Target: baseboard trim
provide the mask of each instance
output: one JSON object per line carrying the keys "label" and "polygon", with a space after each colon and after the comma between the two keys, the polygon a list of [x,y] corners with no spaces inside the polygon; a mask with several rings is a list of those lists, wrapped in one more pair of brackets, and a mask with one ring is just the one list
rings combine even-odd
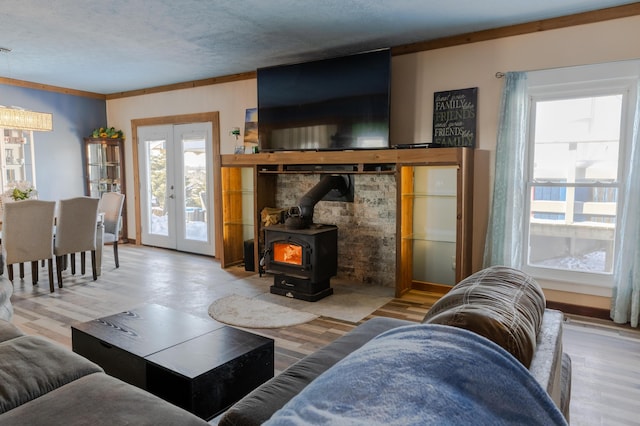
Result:
{"label": "baseboard trim", "polygon": [[445,295],[447,293],[453,288],[453,286],[433,283],[420,281],[412,281],[411,290],[417,290],[435,294]]}
{"label": "baseboard trim", "polygon": [[[610,311],[607,309],[585,306],[553,301],[546,301],[546,308],[562,311],[564,313],[606,320],[610,320]],[[443,296],[451,290],[452,286],[418,281],[413,281],[411,290],[414,290],[424,292],[435,295]]]}
{"label": "baseboard trim", "polygon": [[555,309],[563,312],[569,314],[584,316],[594,318],[610,320],[610,311],[606,309],[592,307],[586,306],[582,306],[559,302],[547,301],[546,307],[550,309]]}

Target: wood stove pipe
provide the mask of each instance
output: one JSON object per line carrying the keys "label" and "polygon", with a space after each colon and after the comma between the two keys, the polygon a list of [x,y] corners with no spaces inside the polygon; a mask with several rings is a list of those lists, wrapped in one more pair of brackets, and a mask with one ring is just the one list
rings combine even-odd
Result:
{"label": "wood stove pipe", "polygon": [[345,175],[326,175],[310,190],[306,194],[300,198],[297,208],[290,209],[290,216],[285,223],[285,226],[293,228],[306,228],[313,224],[313,214],[315,205],[327,194],[334,189],[338,190],[342,196],[349,191],[350,179]]}

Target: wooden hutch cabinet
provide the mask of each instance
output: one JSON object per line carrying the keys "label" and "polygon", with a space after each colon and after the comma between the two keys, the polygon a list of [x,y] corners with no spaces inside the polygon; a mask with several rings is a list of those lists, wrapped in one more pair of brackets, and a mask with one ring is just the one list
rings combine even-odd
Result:
{"label": "wooden hutch cabinet", "polygon": [[[124,169],[124,139],[120,138],[84,138],[86,163],[85,167],[86,179],[86,195],[96,198],[100,198],[104,192],[118,192],[124,194],[126,193],[126,189]],[[121,235],[127,236],[126,207],[126,201],[123,209],[122,218]]]}
{"label": "wooden hutch cabinet", "polygon": [[278,174],[299,173],[299,165],[350,165],[348,174],[391,174],[395,176],[397,200],[396,225],[396,295],[400,296],[412,289],[427,290],[440,285],[451,286],[471,274],[473,173],[474,150],[470,148],[430,148],[426,149],[402,149],[347,151],[289,152],[221,155],[216,175],[221,177],[221,184],[217,215],[221,218],[216,234],[220,236],[217,245],[223,268],[243,261],[243,241],[251,238],[258,243],[254,245],[255,270],[258,271],[263,230],[260,214],[265,207],[274,207]]}

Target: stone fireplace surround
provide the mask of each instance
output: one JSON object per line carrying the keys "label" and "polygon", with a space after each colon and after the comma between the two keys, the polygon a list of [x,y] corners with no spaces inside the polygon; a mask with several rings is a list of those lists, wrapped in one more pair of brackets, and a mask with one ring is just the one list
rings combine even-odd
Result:
{"label": "stone fireplace surround", "polygon": [[[397,208],[395,174],[354,174],[354,202],[320,201],[314,207],[314,223],[330,224],[338,226],[338,272],[336,278],[360,284],[385,286],[395,288],[396,284],[396,214]],[[319,174],[282,174],[277,176],[276,194],[275,199],[278,208],[287,208],[297,205],[300,198],[319,182],[323,175]]]}

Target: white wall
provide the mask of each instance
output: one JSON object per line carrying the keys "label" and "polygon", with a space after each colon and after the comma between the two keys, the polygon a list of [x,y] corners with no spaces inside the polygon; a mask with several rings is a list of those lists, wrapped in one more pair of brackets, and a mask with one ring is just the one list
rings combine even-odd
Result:
{"label": "white wall", "polygon": [[[131,121],[135,119],[170,116],[213,111],[219,111],[220,129],[213,129],[214,132],[218,131],[220,136],[222,154],[232,154],[236,139],[228,134],[233,127],[240,127],[244,132],[245,109],[257,107],[257,98],[256,79],[242,81],[160,93],[111,100],[107,101],[107,119],[108,125],[121,129],[125,132],[125,173],[128,192],[133,193],[132,132]],[[128,237],[134,239],[136,226],[135,219],[134,197],[130,196],[126,198],[127,208]]]}
{"label": "white wall", "polygon": [[[474,211],[473,260],[474,269],[480,268],[485,236],[488,204],[486,200],[490,195],[493,175],[497,128],[503,81],[495,77],[496,72],[526,71],[636,59],[640,58],[640,45],[634,42],[640,35],[640,16],[617,20],[518,36],[395,57],[392,72],[392,142],[399,143],[431,141],[433,106],[433,92],[478,86],[478,133],[477,148],[488,152],[489,161],[488,170],[476,171],[476,177],[481,176],[474,186]],[[609,287],[585,286],[575,283],[540,281],[544,288],[609,297],[610,291]]]}
{"label": "white wall", "polygon": [[[496,72],[535,70],[640,58],[640,44],[636,42],[640,34],[640,15],[616,20],[536,33],[393,57],[392,71],[392,101],[391,143],[431,142],[433,93],[437,91],[478,87],[478,149],[488,152],[489,164],[476,171],[474,235],[474,269],[479,268],[486,226],[486,199],[490,191],[498,118],[503,81],[495,77]],[[227,134],[235,126],[243,127],[245,109],[257,106],[256,80],[247,80],[230,83],[107,101],[108,125],[130,131],[132,119],[211,111],[220,111],[222,154],[232,153],[235,140]],[[129,237],[133,237],[135,231],[133,197],[128,197]],[[128,183],[132,186],[131,146],[126,145],[126,175]],[[548,284],[560,290],[583,292],[580,288],[570,284]]]}
{"label": "white wall", "polygon": [[502,80],[495,77],[496,72],[526,71],[640,58],[640,44],[634,42],[640,35],[640,16],[611,21],[524,35],[394,57],[392,93],[392,141],[415,141],[426,142],[431,141],[433,93],[438,91],[478,86],[478,120],[479,148],[485,150],[495,150],[496,133],[502,88]]}

